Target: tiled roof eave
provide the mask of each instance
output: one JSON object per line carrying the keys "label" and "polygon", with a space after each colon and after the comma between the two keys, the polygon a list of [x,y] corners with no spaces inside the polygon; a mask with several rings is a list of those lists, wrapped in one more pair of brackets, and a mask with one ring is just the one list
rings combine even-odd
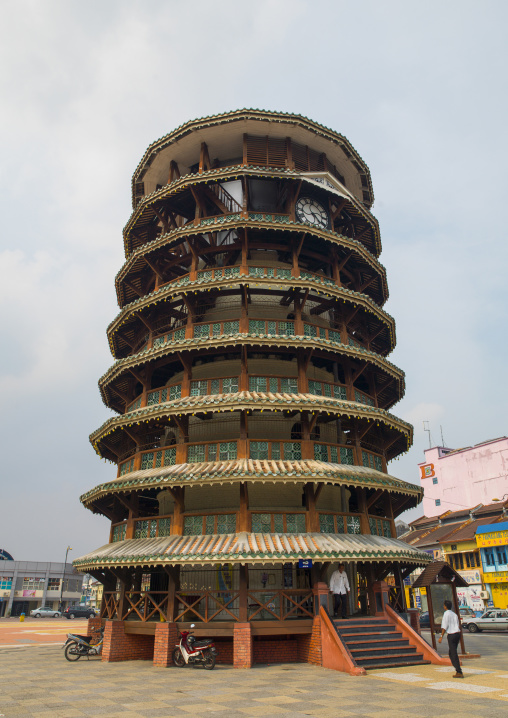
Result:
{"label": "tiled roof eave", "polygon": [[113,432],[124,427],[160,418],[166,418],[176,415],[190,415],[198,412],[207,414],[219,411],[267,409],[271,411],[285,411],[289,409],[311,410],[313,412],[335,413],[342,416],[352,416],[382,423],[399,432],[411,443],[413,429],[411,425],[387,411],[358,402],[343,400],[311,394],[277,394],[243,391],[230,394],[218,394],[180,398],[135,410],[108,420],[90,435],[90,441],[98,452],[98,442]]}
{"label": "tiled roof eave", "polygon": [[324,482],[340,485],[354,485],[359,487],[381,489],[414,497],[416,507],[423,497],[422,488],[370,468],[348,465],[341,465],[312,460],[292,461],[262,461],[247,459],[238,459],[225,462],[210,462],[190,464],[178,464],[167,467],[135,471],[95,487],[80,497],[81,502],[87,506],[103,496],[150,488],[164,489],[169,486],[203,485],[231,483],[249,481],[279,483],[291,483]]}
{"label": "tiled roof eave", "polygon": [[[72,562],[78,570],[85,571],[93,567],[175,564],[184,565],[207,565],[218,562],[239,563],[282,563],[303,558],[318,560],[366,561],[371,562],[394,560],[407,564],[425,566],[433,560],[428,554],[414,549],[394,539],[377,536],[353,534],[324,534],[320,533],[284,534],[237,533],[214,535],[212,541],[203,541],[204,536],[172,536],[161,539],[130,539],[106,545]],[[284,550],[273,550],[279,544]]]}

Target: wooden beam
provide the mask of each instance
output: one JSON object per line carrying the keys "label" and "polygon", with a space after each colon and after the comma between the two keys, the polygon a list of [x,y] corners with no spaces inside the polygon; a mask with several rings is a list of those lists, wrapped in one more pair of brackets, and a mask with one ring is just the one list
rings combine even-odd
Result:
{"label": "wooden beam", "polygon": [[370,498],[366,500],[366,505],[367,511],[376,503],[383,494],[384,493],[382,489],[379,489],[375,491],[375,492]]}

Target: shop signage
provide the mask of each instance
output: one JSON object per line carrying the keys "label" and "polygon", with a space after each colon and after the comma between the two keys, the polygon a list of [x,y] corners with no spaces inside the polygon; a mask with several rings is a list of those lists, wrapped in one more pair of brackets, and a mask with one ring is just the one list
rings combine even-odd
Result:
{"label": "shop signage", "polygon": [[485,583],[508,583],[508,570],[503,572],[488,572],[484,573],[484,579],[483,579]]}
{"label": "shop signage", "polygon": [[491,533],[477,534],[476,537],[477,545],[480,547],[499,546],[508,544],[508,531],[499,531]]}
{"label": "shop signage", "polygon": [[463,570],[458,572],[464,579],[468,584],[481,584],[482,582],[481,574],[479,570]]}
{"label": "shop signage", "polygon": [[311,559],[299,559],[299,568],[307,569],[312,567],[313,563]]}

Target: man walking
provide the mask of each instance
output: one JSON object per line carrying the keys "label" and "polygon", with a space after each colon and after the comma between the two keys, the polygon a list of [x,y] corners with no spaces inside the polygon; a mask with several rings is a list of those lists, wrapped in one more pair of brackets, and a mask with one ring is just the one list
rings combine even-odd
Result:
{"label": "man walking", "polygon": [[441,623],[441,635],[438,640],[440,644],[446,632],[448,633],[449,656],[456,673],[452,676],[455,678],[464,678],[457,652],[457,648],[460,640],[461,631],[459,617],[451,610],[452,602],[445,599],[444,604],[445,611]]}
{"label": "man walking", "polygon": [[333,572],[330,579],[330,590],[334,595],[334,616],[338,616],[339,603],[341,610],[341,619],[347,619],[347,595],[350,590],[350,588],[347,575],[344,569],[344,564],[340,563],[337,571]]}

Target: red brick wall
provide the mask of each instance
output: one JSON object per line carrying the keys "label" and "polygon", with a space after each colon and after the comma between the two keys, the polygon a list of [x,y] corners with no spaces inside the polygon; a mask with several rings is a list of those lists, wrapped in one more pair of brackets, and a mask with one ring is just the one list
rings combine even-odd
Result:
{"label": "red brick wall", "polygon": [[140,635],[126,634],[124,631],[124,621],[108,620],[106,623],[102,656],[102,660],[106,662],[113,662],[129,660],[152,660],[154,655],[154,635]]}
{"label": "red brick wall", "polygon": [[252,643],[251,627],[250,623],[238,623],[234,624],[233,637],[234,652],[233,663],[234,668],[242,669],[245,668],[251,668],[253,660]]}
{"label": "red brick wall", "polygon": [[215,646],[218,652],[217,661],[218,664],[233,664],[233,655],[234,651],[233,646],[233,640],[229,639],[215,638],[214,640]]}
{"label": "red brick wall", "polygon": [[174,623],[166,623],[157,623],[155,627],[155,633],[153,659],[154,666],[163,667],[167,667],[173,664],[172,658],[172,654],[178,641],[178,636],[177,625]]}
{"label": "red brick wall", "polygon": [[100,617],[97,617],[93,618],[89,618],[88,621],[88,635],[98,636],[97,630],[101,628],[102,623],[102,619]]}
{"label": "red brick wall", "polygon": [[297,652],[298,660],[302,662],[306,662],[318,665],[322,665],[321,629],[320,617],[315,617],[313,620],[313,624],[312,633],[299,635],[297,639],[298,648]]}
{"label": "red brick wall", "polygon": [[253,643],[253,663],[275,663],[298,662],[298,646],[296,638],[288,639],[272,638],[266,639],[260,637],[259,639],[255,639]]}

